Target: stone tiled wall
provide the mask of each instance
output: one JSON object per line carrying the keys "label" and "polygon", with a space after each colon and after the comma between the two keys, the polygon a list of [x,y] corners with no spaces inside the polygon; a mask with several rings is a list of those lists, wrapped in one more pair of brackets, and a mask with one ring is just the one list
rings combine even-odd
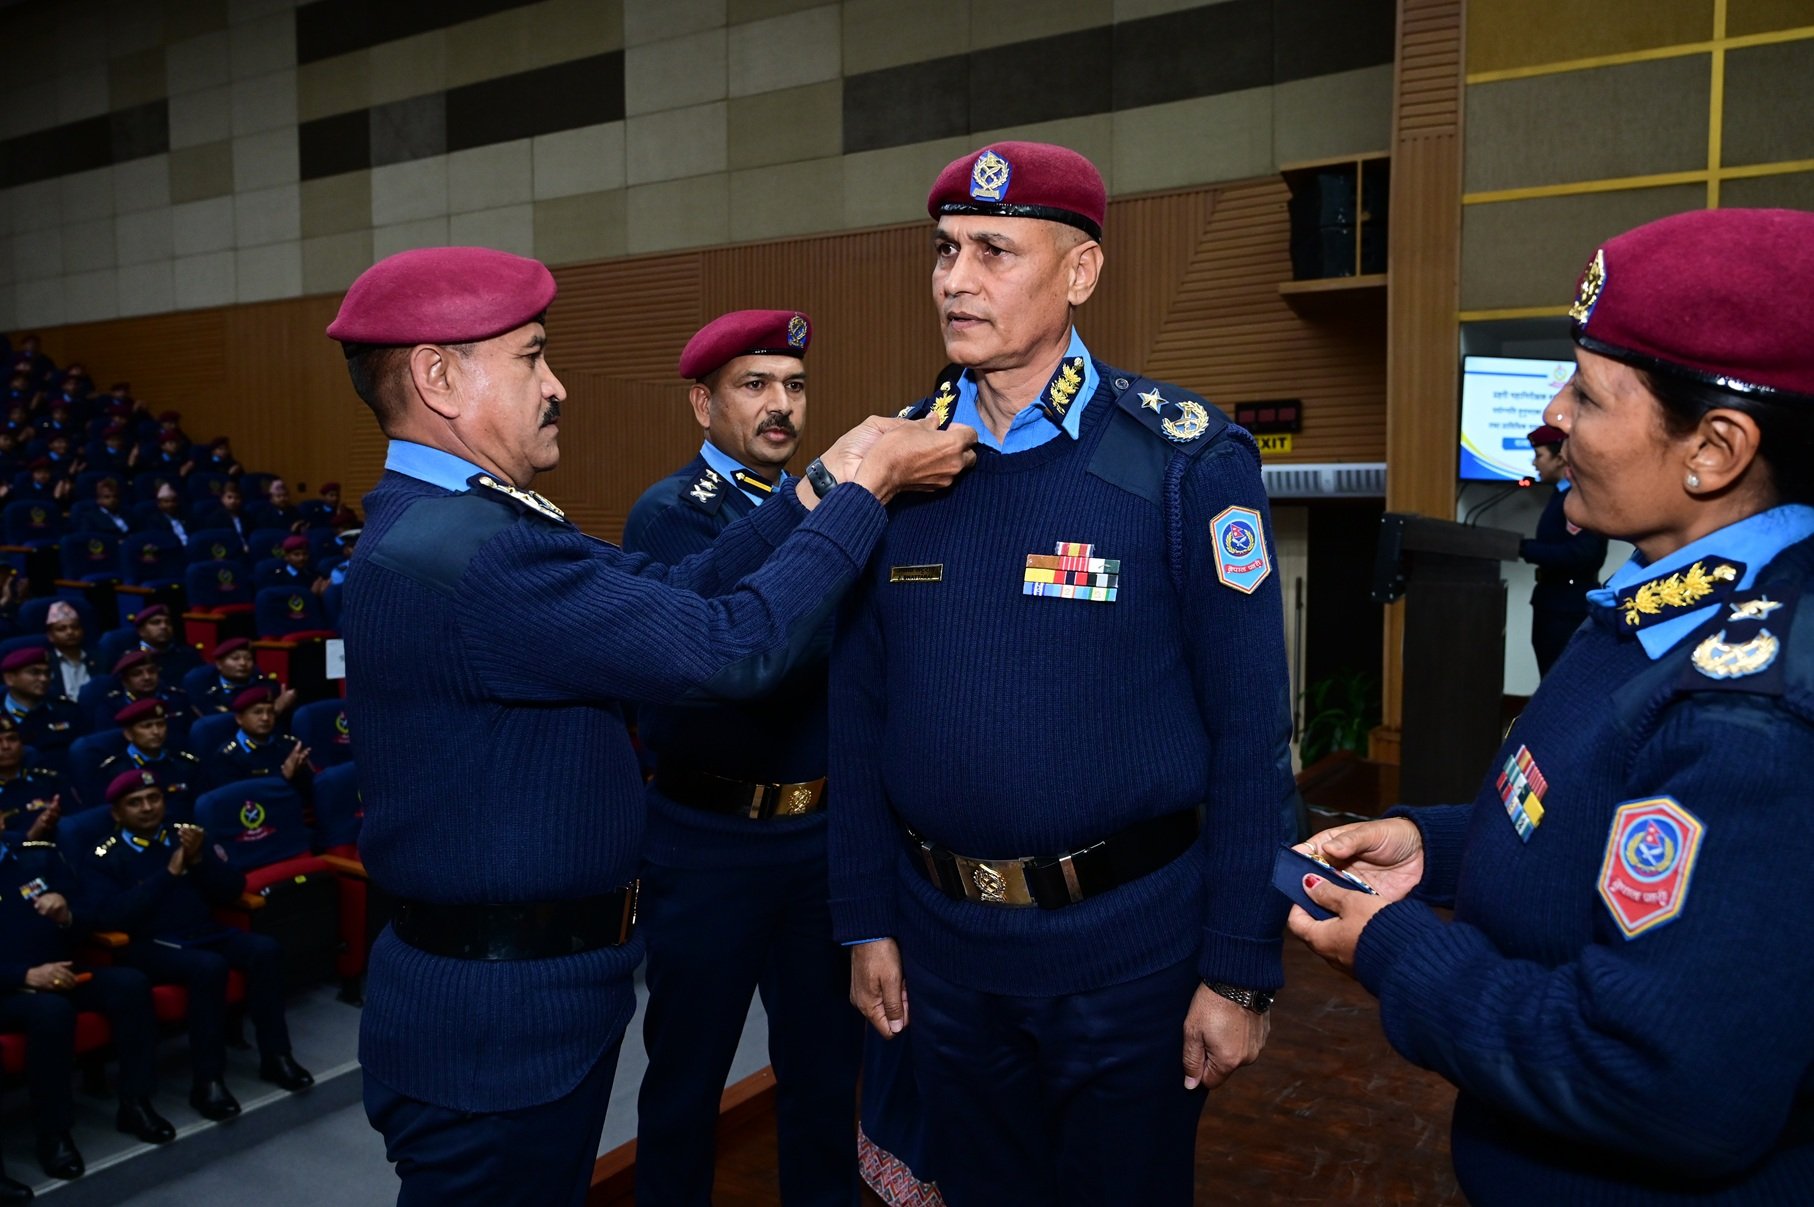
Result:
{"label": "stone tiled wall", "polygon": [[1092,157],[1117,196],[1265,175],[1282,162],[1384,148],[1389,132],[1394,4],[1386,0],[567,0],[29,0],[0,15],[0,31],[18,69],[0,85],[0,328],[41,326],[339,291],[373,259],[414,245],[484,243],[560,264],[888,224],[922,217],[925,190],[940,165],[985,141],[1015,136],[1066,142]]}

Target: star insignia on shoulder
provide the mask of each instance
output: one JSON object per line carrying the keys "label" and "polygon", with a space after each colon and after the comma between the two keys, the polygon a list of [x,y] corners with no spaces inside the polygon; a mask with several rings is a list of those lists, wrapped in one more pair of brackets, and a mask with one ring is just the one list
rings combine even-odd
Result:
{"label": "star insignia on shoulder", "polygon": [[1162,413],[1162,407],[1167,405],[1167,400],[1163,398],[1159,389],[1155,386],[1152,390],[1138,394],[1144,407],[1158,413]]}
{"label": "star insignia on shoulder", "polygon": [[1734,605],[1728,617],[1729,622],[1752,620],[1761,620],[1783,606],[1782,602],[1773,601],[1766,598],[1757,598]]}

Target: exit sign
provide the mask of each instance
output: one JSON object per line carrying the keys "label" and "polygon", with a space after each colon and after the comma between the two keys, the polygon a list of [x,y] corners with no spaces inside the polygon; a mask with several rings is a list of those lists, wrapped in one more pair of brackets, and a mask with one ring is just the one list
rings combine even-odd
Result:
{"label": "exit sign", "polygon": [[1256,434],[1255,439],[1262,454],[1274,454],[1291,453],[1293,444],[1293,437],[1291,433]]}

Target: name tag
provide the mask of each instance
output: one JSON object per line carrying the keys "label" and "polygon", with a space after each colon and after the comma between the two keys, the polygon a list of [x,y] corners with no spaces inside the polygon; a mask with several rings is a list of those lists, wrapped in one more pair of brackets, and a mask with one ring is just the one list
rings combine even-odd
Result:
{"label": "name tag", "polygon": [[927,565],[904,565],[891,567],[889,583],[934,582],[942,582],[943,564],[929,564]]}

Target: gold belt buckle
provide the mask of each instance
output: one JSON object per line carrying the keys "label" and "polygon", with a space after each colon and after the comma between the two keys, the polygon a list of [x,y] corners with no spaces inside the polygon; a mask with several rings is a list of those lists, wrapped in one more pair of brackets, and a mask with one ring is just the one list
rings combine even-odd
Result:
{"label": "gold belt buckle", "polygon": [[1023,862],[1019,860],[983,860],[954,855],[954,860],[967,899],[986,904],[1019,907],[1036,905],[1032,898]]}
{"label": "gold belt buckle", "polygon": [[806,815],[817,809],[823,801],[826,779],[822,777],[816,781],[778,785],[772,817],[794,817]]}

